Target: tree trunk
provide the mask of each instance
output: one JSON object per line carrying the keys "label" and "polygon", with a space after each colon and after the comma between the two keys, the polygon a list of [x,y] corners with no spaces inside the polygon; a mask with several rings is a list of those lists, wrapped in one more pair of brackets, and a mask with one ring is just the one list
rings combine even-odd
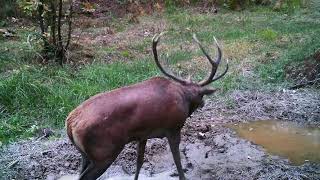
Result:
{"label": "tree trunk", "polygon": [[68,1],[70,2],[69,14],[68,19],[68,33],[67,42],[65,48],[67,50],[69,46],[71,38],[72,28],[72,23],[73,7],[73,0]]}
{"label": "tree trunk", "polygon": [[62,39],[61,29],[62,23],[61,25],[62,13],[62,0],[59,0],[58,18],[58,41],[57,46],[58,44],[57,52],[58,50],[57,55],[57,59],[60,65],[64,65],[63,64],[65,60],[65,54]]}
{"label": "tree trunk", "polygon": [[48,58],[49,44],[45,35],[47,32],[47,28],[45,27],[43,15],[44,11],[43,0],[40,0],[40,3],[37,10],[38,12],[38,20],[41,32],[41,37],[43,41],[44,46],[42,54],[43,54],[44,60],[47,60]]}
{"label": "tree trunk", "polygon": [[51,34],[52,42],[56,47],[56,10],[55,6],[54,1],[52,1],[50,2],[51,16]]}

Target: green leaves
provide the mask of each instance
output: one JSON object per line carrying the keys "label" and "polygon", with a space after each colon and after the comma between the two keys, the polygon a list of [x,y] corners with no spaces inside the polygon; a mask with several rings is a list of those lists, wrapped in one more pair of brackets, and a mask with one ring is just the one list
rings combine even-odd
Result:
{"label": "green leaves", "polygon": [[273,41],[278,37],[278,33],[275,31],[271,29],[268,28],[263,30],[258,33],[259,37],[260,37],[265,40],[269,41]]}
{"label": "green leaves", "polygon": [[38,6],[41,3],[37,0],[17,0],[18,5],[19,7],[23,12],[29,16],[33,16],[32,15],[36,10]]}

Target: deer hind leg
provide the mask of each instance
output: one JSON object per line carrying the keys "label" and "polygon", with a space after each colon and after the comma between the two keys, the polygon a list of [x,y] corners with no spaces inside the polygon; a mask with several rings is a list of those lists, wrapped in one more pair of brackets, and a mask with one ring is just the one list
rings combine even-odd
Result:
{"label": "deer hind leg", "polygon": [[79,180],[94,180],[98,178],[107,170],[117,157],[120,153],[123,148],[124,147],[118,147],[120,148],[116,148],[112,151],[109,151],[109,154],[108,152],[103,160],[96,161],[98,160],[91,160],[85,169],[81,174]]}
{"label": "deer hind leg", "polygon": [[134,180],[138,180],[138,178],[141,168],[143,164],[144,158],[145,148],[147,140],[143,140],[139,142],[137,146],[137,157],[136,170]]}
{"label": "deer hind leg", "polygon": [[174,160],[176,166],[178,171],[179,176],[179,180],[184,180],[186,179],[183,171],[181,163],[181,159],[179,150],[180,138],[180,131],[178,132],[174,132],[167,136],[170,147]]}
{"label": "deer hind leg", "polygon": [[100,177],[107,169],[112,163],[114,161],[110,161],[104,164],[100,163],[95,163],[91,162],[80,176],[79,180],[94,180]]}
{"label": "deer hind leg", "polygon": [[82,174],[87,168],[90,163],[89,159],[87,157],[84,153],[81,153],[82,160],[81,163],[81,167],[80,174]]}

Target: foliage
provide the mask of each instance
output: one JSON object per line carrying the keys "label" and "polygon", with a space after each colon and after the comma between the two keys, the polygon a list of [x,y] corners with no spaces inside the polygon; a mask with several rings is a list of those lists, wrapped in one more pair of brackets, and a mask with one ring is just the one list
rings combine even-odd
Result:
{"label": "foliage", "polygon": [[[1,19],[6,17],[15,16],[17,15],[16,0],[0,0],[0,19]],[[0,26],[1,28],[1,24]]]}
{"label": "foliage", "polygon": [[266,30],[262,30],[259,34],[264,40],[274,41],[277,37],[277,34],[274,30],[270,29],[264,29]]}
{"label": "foliage", "polygon": [[32,16],[35,12],[36,11],[38,6],[39,6],[40,2],[36,0],[28,1],[30,0],[17,0],[17,3],[19,7],[22,11],[24,13],[29,16]]}
{"label": "foliage", "polygon": [[85,2],[81,4],[82,6],[82,8],[81,8],[83,12],[90,13],[91,13],[95,12],[96,8],[95,9],[95,4],[93,3]]}
{"label": "foliage", "polygon": [[[70,43],[71,35],[72,7],[73,5],[72,0],[69,0],[69,6],[68,10],[64,10],[63,0],[18,0],[19,7],[23,10],[23,12],[32,17],[36,15],[36,20],[41,32],[40,31],[40,36],[43,41],[43,52],[41,56],[43,61],[47,61],[53,58],[61,65],[66,61],[66,53],[68,49]],[[66,24],[68,28],[63,30],[63,24]],[[63,36],[63,31],[68,32]],[[30,40],[29,42],[30,46],[32,46]]]}

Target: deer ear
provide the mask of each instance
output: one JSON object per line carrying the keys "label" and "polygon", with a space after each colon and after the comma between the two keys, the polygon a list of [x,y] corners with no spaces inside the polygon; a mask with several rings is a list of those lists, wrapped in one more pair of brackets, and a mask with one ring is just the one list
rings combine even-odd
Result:
{"label": "deer ear", "polygon": [[206,89],[202,89],[200,93],[202,95],[210,95],[217,91],[219,89],[215,89],[205,88]]}

